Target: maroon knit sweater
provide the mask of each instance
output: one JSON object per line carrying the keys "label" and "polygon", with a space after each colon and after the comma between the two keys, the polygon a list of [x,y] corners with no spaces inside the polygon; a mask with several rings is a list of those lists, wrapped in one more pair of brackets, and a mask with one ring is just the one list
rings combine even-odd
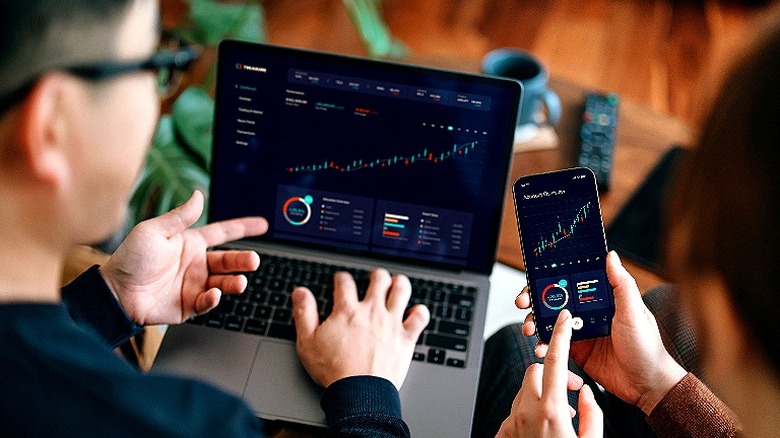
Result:
{"label": "maroon knit sweater", "polygon": [[740,437],[742,432],[740,423],[735,414],[722,402],[699,380],[694,375],[689,373],[663,398],[648,416],[647,420],[656,433],[661,437]]}

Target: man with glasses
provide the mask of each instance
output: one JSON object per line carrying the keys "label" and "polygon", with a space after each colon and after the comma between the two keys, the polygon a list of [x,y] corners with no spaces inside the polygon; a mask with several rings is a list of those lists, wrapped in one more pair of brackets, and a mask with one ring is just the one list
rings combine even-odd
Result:
{"label": "man with glasses", "polygon": [[[263,218],[243,218],[190,229],[202,212],[204,195],[198,193],[174,211],[138,225],[104,266],[92,268],[60,291],[61,261],[72,244],[99,242],[117,228],[125,214],[127,197],[142,164],[159,114],[158,89],[167,93],[175,83],[173,71],[184,67],[198,55],[191,48],[155,53],[160,31],[157,0],[32,0],[0,3],[0,377],[0,436],[258,436],[262,425],[240,400],[199,382],[166,376],[141,374],[111,351],[148,324],[178,323],[216,307],[223,293],[240,293],[246,286],[246,277],[233,273],[257,269],[260,260],[252,251],[206,251],[227,241],[263,233],[268,227]],[[316,382],[327,388],[322,401],[332,435],[408,436],[408,429],[401,419],[398,392],[408,369],[415,342],[428,321],[427,309],[414,306],[403,321],[403,313],[411,292],[408,279],[377,269],[363,301],[358,301],[354,280],[345,273],[335,275],[334,313],[320,325],[312,292],[302,289],[292,294],[301,360]]]}

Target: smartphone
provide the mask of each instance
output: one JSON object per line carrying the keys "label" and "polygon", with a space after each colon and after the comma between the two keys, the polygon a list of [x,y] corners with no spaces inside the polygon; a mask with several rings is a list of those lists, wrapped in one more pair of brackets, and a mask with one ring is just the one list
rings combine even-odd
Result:
{"label": "smartphone", "polygon": [[606,262],[607,248],[595,175],[589,168],[578,167],[563,170],[521,177],[512,185],[520,239],[538,337],[542,342],[549,343],[556,318],[562,309],[568,309],[573,317],[573,341],[610,335],[614,306],[613,290],[606,277]]}

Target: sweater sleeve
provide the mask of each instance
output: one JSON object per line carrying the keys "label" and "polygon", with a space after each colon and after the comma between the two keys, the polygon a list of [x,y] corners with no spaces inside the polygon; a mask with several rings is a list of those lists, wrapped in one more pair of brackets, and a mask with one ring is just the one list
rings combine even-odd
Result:
{"label": "sweater sleeve", "polygon": [[689,373],[660,401],[647,418],[648,422],[657,434],[661,437],[736,437],[741,435],[741,426],[735,414],[721,401],[699,380],[693,374]]}
{"label": "sweater sleeve", "polygon": [[388,380],[372,376],[358,376],[341,379],[335,382],[328,387],[321,400],[321,405],[326,415],[328,429],[326,433],[326,437],[377,437],[381,438],[400,437],[410,437],[410,431],[401,418],[401,408],[399,395],[394,385]]}
{"label": "sweater sleeve", "polygon": [[94,265],[62,289],[62,300],[70,316],[78,325],[91,330],[98,334],[110,347],[114,348],[122,344],[143,330],[143,327],[138,325],[128,317],[104,280],[98,269],[98,265]]}

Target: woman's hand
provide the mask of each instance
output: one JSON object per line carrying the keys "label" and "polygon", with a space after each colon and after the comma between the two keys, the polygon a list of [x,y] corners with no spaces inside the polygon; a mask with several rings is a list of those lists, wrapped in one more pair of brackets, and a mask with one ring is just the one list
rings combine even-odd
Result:
{"label": "woman's hand", "polygon": [[[686,375],[686,371],[671,357],[663,345],[655,318],[644,304],[635,280],[622,265],[616,253],[612,250],[607,257],[607,275],[614,290],[615,314],[613,319],[611,336],[576,342],[571,345],[571,356],[584,370],[588,375],[610,392],[628,403],[638,406],[648,415],[666,393]],[[518,308],[530,308],[529,290],[526,286],[516,300]],[[536,329],[531,313],[521,328],[524,335],[532,336]],[[549,346],[539,344],[536,350],[537,356],[542,357],[549,354]]]}
{"label": "woman's hand", "polygon": [[527,369],[522,386],[513,403],[510,415],[503,423],[497,436],[501,438],[518,437],[576,437],[571,420],[575,414],[568,404],[567,390],[580,390],[578,409],[580,417],[580,437],[603,437],[603,414],[596,402],[592,391],[587,385],[583,386],[581,379],[575,379],[568,370],[569,352],[572,329],[572,316],[565,308],[558,316],[543,365],[534,363]]}

